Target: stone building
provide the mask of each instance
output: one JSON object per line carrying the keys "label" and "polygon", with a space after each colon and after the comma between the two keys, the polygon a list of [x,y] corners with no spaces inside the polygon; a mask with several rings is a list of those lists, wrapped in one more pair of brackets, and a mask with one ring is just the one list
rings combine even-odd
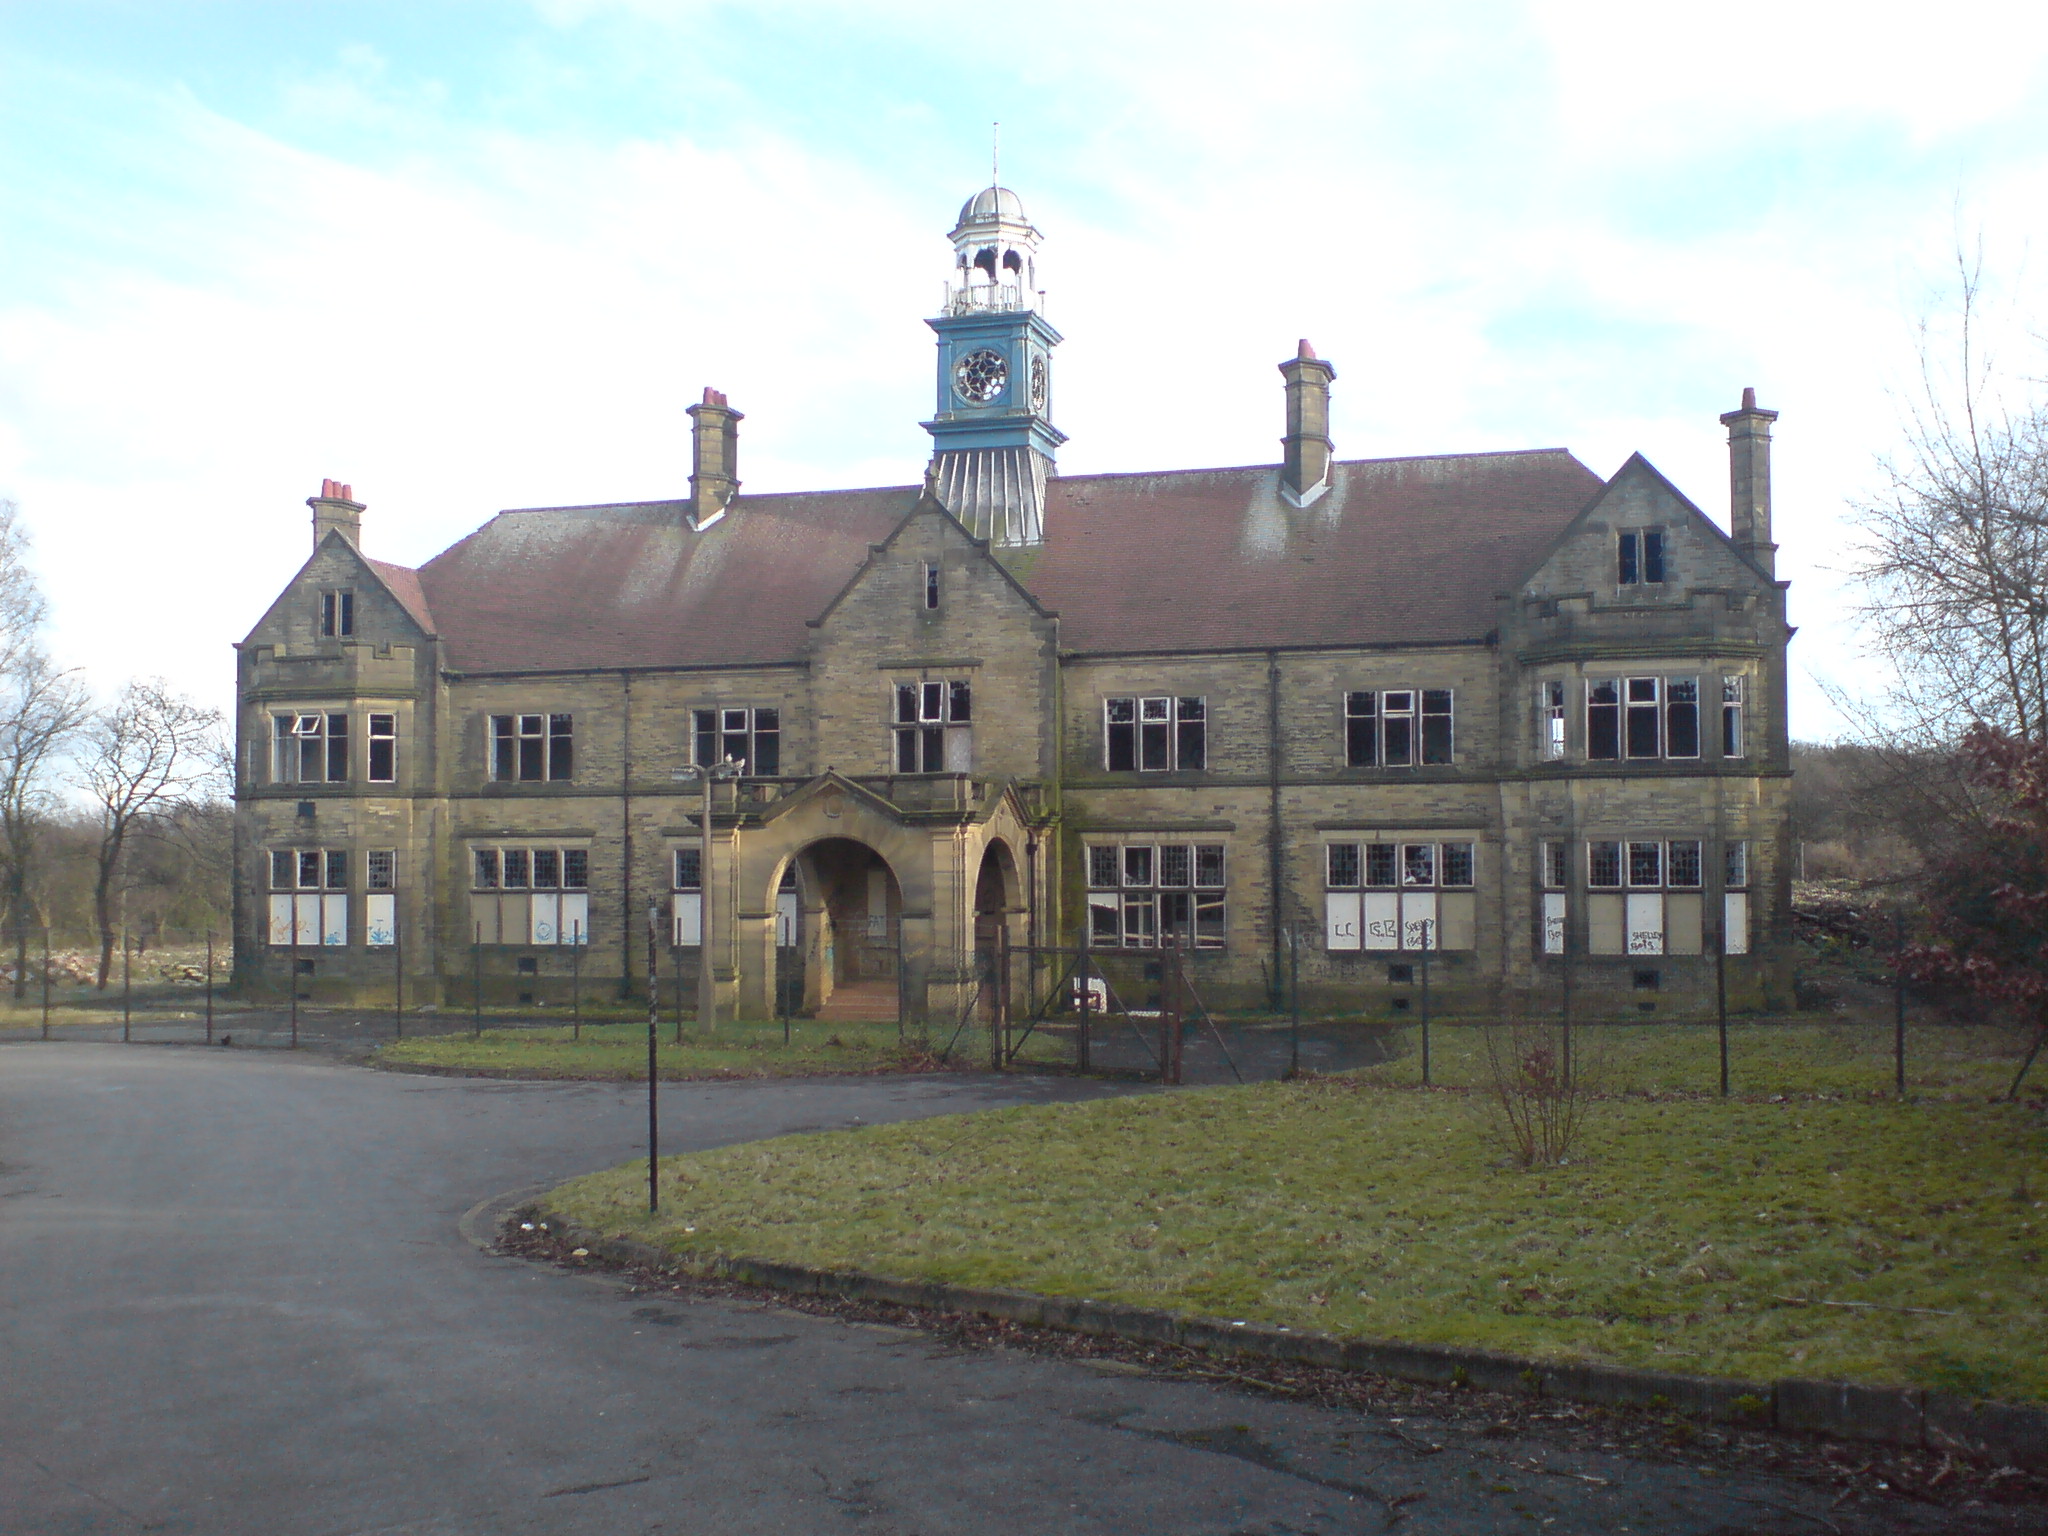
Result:
{"label": "stone building", "polygon": [[[1784,584],[1774,578],[1767,411],[1748,392],[1726,416],[1733,502],[1726,534],[1639,455],[1605,481],[1561,449],[1340,461],[1327,434],[1333,368],[1304,343],[1281,367],[1282,461],[1242,468],[1060,477],[1049,324],[1037,279],[1039,236],[1013,192],[990,187],[962,209],[939,315],[932,460],[923,487],[742,494],[735,410],[714,390],[693,407],[689,494],[654,502],[509,510],[415,571],[364,554],[363,504],[331,480],[312,501],[314,554],[239,647],[237,977],[248,993],[379,1000],[402,974],[415,1001],[562,1000],[570,987],[642,992],[653,923],[661,968],[691,988],[706,949],[723,1011],[762,1017],[785,995],[812,1011],[880,997],[912,1017],[951,1018],[971,1002],[977,945],[1087,946],[1133,990],[1164,937],[1189,948],[1211,1006],[1265,1006],[1293,963],[1312,1008],[1387,1017],[1408,1008],[1425,951],[1440,1008],[1555,1007],[1566,987],[1588,1013],[1689,1015],[1711,1007],[1718,947],[1738,1006],[1786,991],[1788,796]],[[707,785],[695,768],[730,761],[738,775]]]}

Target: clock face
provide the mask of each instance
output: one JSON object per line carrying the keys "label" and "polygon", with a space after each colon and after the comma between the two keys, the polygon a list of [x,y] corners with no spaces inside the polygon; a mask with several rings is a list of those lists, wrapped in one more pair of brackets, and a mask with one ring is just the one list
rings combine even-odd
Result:
{"label": "clock face", "polygon": [[1032,360],[1030,372],[1030,397],[1033,410],[1042,414],[1046,407],[1048,395],[1048,373],[1046,360],[1042,357],[1036,357]]}
{"label": "clock face", "polygon": [[955,388],[964,400],[976,404],[989,404],[1002,394],[1008,381],[1008,365],[1001,354],[991,349],[982,348],[969,353],[957,363],[955,370]]}

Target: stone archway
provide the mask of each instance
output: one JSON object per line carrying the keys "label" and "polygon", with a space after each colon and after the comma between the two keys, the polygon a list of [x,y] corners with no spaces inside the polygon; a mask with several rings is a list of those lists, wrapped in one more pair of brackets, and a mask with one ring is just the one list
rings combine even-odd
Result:
{"label": "stone archway", "polygon": [[826,836],[806,845],[793,856],[798,876],[804,1011],[824,1019],[898,1023],[902,1015],[904,889],[887,859],[867,842],[847,836]]}

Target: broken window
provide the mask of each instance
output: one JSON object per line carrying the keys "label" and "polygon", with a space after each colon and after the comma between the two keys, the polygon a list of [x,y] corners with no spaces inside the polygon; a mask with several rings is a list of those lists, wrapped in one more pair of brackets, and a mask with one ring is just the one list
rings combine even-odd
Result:
{"label": "broken window", "polygon": [[971,685],[966,680],[895,684],[895,766],[898,773],[969,772],[972,764]]}
{"label": "broken window", "polygon": [[1381,737],[1381,762],[1384,767],[1412,766],[1414,752],[1414,708],[1415,696],[1413,690],[1395,690],[1382,692],[1380,703]]}
{"label": "broken window", "polygon": [[572,717],[567,714],[492,715],[492,775],[493,780],[531,782],[572,778],[574,765]]}
{"label": "broken window", "polygon": [[1564,841],[1546,841],[1541,844],[1540,861],[1542,883],[1540,945],[1544,954],[1563,954],[1567,949],[1568,896],[1565,890],[1569,883],[1568,846]]}
{"label": "broken window", "polygon": [[[1587,843],[1588,888],[1585,941],[1588,952],[1597,955],[1699,955],[1707,952],[1704,843],[1699,839],[1631,839]],[[1546,924],[1552,903],[1545,897]]]}
{"label": "broken window", "polygon": [[1656,678],[1631,678],[1626,680],[1626,753],[1631,760],[1661,757],[1662,737],[1660,715],[1661,680]]}
{"label": "broken window", "polygon": [[270,854],[269,943],[275,946],[310,947],[337,947],[348,945],[348,914],[349,856],[346,849],[273,849]]}
{"label": "broken window", "polygon": [[590,932],[588,849],[579,847],[503,845],[472,847],[471,942],[520,946],[588,945]]}
{"label": "broken window", "polygon": [[1222,949],[1226,935],[1224,845],[1172,843],[1168,844],[1093,844],[1087,848],[1089,943],[1098,948],[1153,948],[1162,942],[1201,949]]}
{"label": "broken window", "polygon": [[1724,844],[1724,885],[1732,890],[1744,888],[1749,884],[1748,872],[1747,843],[1737,841]]}
{"label": "broken window", "polygon": [[1745,734],[1744,711],[1745,679],[1740,676],[1724,676],[1721,681],[1722,713],[1721,751],[1724,757],[1739,758],[1745,756]]}
{"label": "broken window", "polygon": [[397,942],[396,853],[392,850],[371,850],[365,857],[364,942],[367,947],[378,948],[394,946]]}
{"label": "broken window", "polygon": [[1587,680],[1587,756],[1591,760],[1695,759],[1701,755],[1700,687],[1697,676],[1594,678]]}
{"label": "broken window", "polygon": [[323,590],[320,594],[320,632],[323,637],[348,637],[354,634],[355,593],[347,589]]}
{"label": "broken window", "polygon": [[1546,681],[1539,684],[1539,702],[1541,755],[1548,760],[1562,759],[1566,754],[1566,684],[1562,681]]}
{"label": "broken window", "polygon": [[346,782],[349,776],[349,716],[344,712],[277,714],[274,718],[274,783],[301,783]]}
{"label": "broken window", "polygon": [[1347,765],[1352,767],[1450,764],[1454,757],[1453,689],[1398,690],[1352,691],[1345,694]]}
{"label": "broken window", "polygon": [[1475,882],[1475,845],[1470,840],[1439,843],[1331,843],[1326,845],[1326,946],[1332,950],[1402,950],[1472,948],[1474,912],[1470,890]]}
{"label": "broken window", "polygon": [[1610,760],[1620,758],[1620,685],[1615,679],[1592,679],[1587,683],[1587,757],[1593,760]]}
{"label": "broken window", "polygon": [[702,943],[703,854],[700,845],[674,848],[672,855],[672,944],[678,947],[699,947]]}
{"label": "broken window", "polygon": [[1695,758],[1700,755],[1698,681],[1695,677],[1665,679],[1666,706],[1665,756],[1672,758]]}
{"label": "broken window", "polygon": [[708,767],[728,758],[742,765],[742,771],[749,776],[777,776],[780,771],[779,709],[768,707],[725,707],[694,710],[693,763]]}
{"label": "broken window", "polygon": [[368,778],[371,782],[388,783],[396,781],[396,756],[397,738],[396,715],[391,713],[370,713],[367,720]]}
{"label": "broken window", "polygon": [[1620,531],[1617,542],[1617,577],[1619,585],[1662,584],[1665,580],[1663,531],[1658,529]]}
{"label": "broken window", "polygon": [[1110,697],[1104,700],[1104,759],[1107,770],[1117,772],[1197,771],[1206,768],[1206,699],[1198,696]]}
{"label": "broken window", "polygon": [[1422,690],[1422,721],[1421,762],[1426,765],[1449,764],[1452,760],[1452,695],[1450,690]]}
{"label": "broken window", "polygon": [[927,610],[936,610],[940,605],[940,568],[937,564],[927,563],[923,566],[923,584],[924,606]]}

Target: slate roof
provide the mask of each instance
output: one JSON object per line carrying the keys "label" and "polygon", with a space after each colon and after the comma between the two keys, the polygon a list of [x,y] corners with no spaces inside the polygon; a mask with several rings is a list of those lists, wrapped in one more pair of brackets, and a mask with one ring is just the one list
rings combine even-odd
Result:
{"label": "slate roof", "polygon": [[[1496,595],[1517,580],[1600,489],[1602,481],[1564,450],[1339,462],[1329,492],[1305,510],[1281,500],[1278,466],[1056,478],[1048,482],[1046,546],[1015,565],[1022,584],[1060,617],[1063,648],[1084,653],[1407,644],[1481,639],[1497,625]],[[417,570],[374,563],[404,604],[444,641],[448,666],[470,672],[761,664],[799,659],[812,617],[819,616],[918,500],[917,486],[739,497],[729,514],[699,535],[686,526],[684,501],[507,511]]]}

